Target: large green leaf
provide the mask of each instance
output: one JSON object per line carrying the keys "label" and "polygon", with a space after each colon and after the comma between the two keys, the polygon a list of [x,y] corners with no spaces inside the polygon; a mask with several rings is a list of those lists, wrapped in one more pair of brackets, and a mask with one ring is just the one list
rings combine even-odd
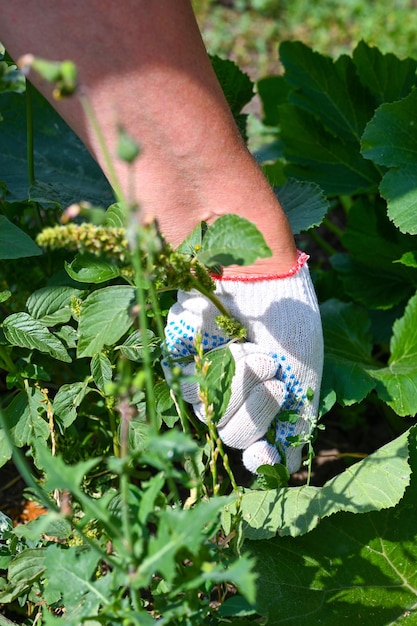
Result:
{"label": "large green leaf", "polygon": [[402,232],[417,234],[417,224],[416,210],[417,202],[417,178],[416,174],[417,160],[417,126],[415,122],[415,113],[417,105],[417,91],[413,90],[409,95],[398,102],[381,105],[366,128],[362,141],[362,151],[364,156],[383,166],[394,167],[383,178],[380,188],[381,193],[387,201],[390,219],[398,226]]}
{"label": "large green leaf", "polygon": [[287,100],[290,92],[293,88],[289,83],[284,76],[268,76],[257,82],[257,91],[262,103],[263,109],[263,123],[268,126],[278,126],[280,122],[279,113],[279,105],[284,104]]}
{"label": "large green leaf", "polygon": [[92,292],[83,302],[79,319],[79,338],[77,354],[79,358],[91,356],[102,350],[104,346],[111,346],[116,342],[128,331],[134,320],[131,314],[131,308],[135,301],[135,288],[123,285],[115,285]]}
{"label": "large green leaf", "polygon": [[6,318],[3,323],[3,330],[7,340],[12,345],[30,349],[35,349],[50,355],[54,358],[66,362],[70,362],[72,360],[62,342],[44,326],[42,322],[34,318],[26,312],[19,312],[11,315]]}
{"label": "large green leaf", "polygon": [[109,589],[111,582],[111,576],[106,576],[98,579],[94,576],[99,558],[97,552],[84,547],[72,546],[64,550],[55,543],[46,548],[45,563],[48,593],[54,592],[62,596],[66,609],[70,612],[82,602],[85,615],[93,615],[99,605],[105,605],[110,602]]}
{"label": "large green leaf", "polygon": [[393,335],[391,341],[391,352],[387,368],[371,371],[370,373],[378,382],[377,389],[379,397],[385,401],[398,415],[405,416],[417,414],[417,294],[410,299],[405,311],[404,316],[395,322],[393,328]]}
{"label": "large green leaf", "polygon": [[[94,204],[109,205],[114,198],[109,185],[100,169],[81,142],[51,106],[36,90],[31,89],[34,121],[34,158],[36,179],[52,184],[56,192],[55,198],[64,206],[80,200],[89,200]],[[4,120],[0,125],[0,171],[4,173],[10,200],[21,200],[28,198],[28,184],[26,146],[26,129],[25,94],[3,93],[0,97],[0,109]]]}
{"label": "large green leaf", "polygon": [[274,190],[288,218],[293,234],[298,234],[320,224],[329,209],[329,203],[319,187],[312,183],[297,181],[293,179],[289,179],[282,187],[276,188]]}
{"label": "large green leaf", "polygon": [[292,104],[288,104],[280,106],[281,132],[281,137],[284,144],[284,153],[288,163],[285,170],[288,176],[301,180],[307,180],[316,183],[329,195],[344,194],[352,194],[365,191],[376,190],[380,179],[380,174],[374,165],[361,156],[359,140],[353,139],[343,141],[325,128],[322,120]]}
{"label": "large green leaf", "polygon": [[203,239],[201,249],[198,253],[198,258],[205,266],[212,267],[217,265],[226,266],[234,264],[243,265],[250,265],[257,259],[271,256],[271,252],[265,242],[263,236],[253,224],[246,219],[232,214],[226,214],[215,221],[209,228]]}
{"label": "large green leaf", "polygon": [[[279,107],[278,114],[272,114],[272,120],[280,123],[280,136],[284,145],[284,153],[288,163],[285,170],[288,175],[301,180],[315,181],[327,194],[351,194],[361,191],[375,190],[380,180],[380,174],[374,164],[367,162],[360,153],[360,139],[366,124],[373,115],[377,102],[365,84],[361,82],[352,59],[344,55],[335,61],[316,52],[299,42],[283,42],[279,48],[280,59],[285,68],[284,76],[292,88],[287,95],[287,103],[283,105],[285,91],[281,88],[277,91],[275,107]],[[267,90],[268,111],[274,111],[271,96]]]}
{"label": "large green leaf", "polygon": [[[258,584],[258,612],[268,617],[267,625],[310,626],[315,623],[324,626],[359,624],[377,626],[384,626],[400,623],[416,624],[417,588],[417,527],[415,521],[417,490],[414,478],[412,484],[407,490],[404,498],[395,508],[358,515],[342,513],[323,520],[314,531],[302,537],[279,537],[264,541],[246,543],[246,551],[257,558]],[[415,456],[416,442],[413,434],[409,452]],[[411,462],[413,470],[417,469],[415,459]]]}
{"label": "large green leaf", "polygon": [[323,396],[335,390],[337,400],[342,406],[362,401],[375,386],[375,382],[370,374],[370,370],[377,366],[372,357],[372,342],[370,332],[370,322],[367,312],[351,303],[345,303],[332,299],[322,304],[321,311],[325,348],[325,358],[323,374],[322,390]]}
{"label": "large green leaf", "polygon": [[383,54],[377,47],[371,47],[363,41],[359,42],[352,55],[356,70],[362,84],[367,86],[379,103],[396,101],[408,95],[413,87],[416,85],[416,80],[417,60],[409,58],[400,59],[392,53]]}
{"label": "large green leaf", "polygon": [[42,251],[27,234],[11,222],[4,216],[0,214],[0,259],[14,259],[41,255]]}
{"label": "large green leaf", "polygon": [[415,163],[411,166],[406,168],[392,169],[386,173],[380,184],[380,191],[382,196],[387,200],[388,208],[388,215],[395,225],[404,233],[417,234],[417,174],[416,170],[417,164],[417,157]]}
{"label": "large green leaf", "polygon": [[279,46],[279,55],[285,69],[285,77],[296,89],[290,93],[290,102],[320,118],[324,127],[334,135],[345,141],[359,140],[366,124],[373,114],[376,104],[368,89],[359,81],[353,60],[344,54],[335,61],[329,57],[322,55],[300,42],[292,42],[286,41]]}
{"label": "large green leaf", "polygon": [[338,254],[331,258],[332,265],[337,271],[347,293],[355,300],[364,304],[369,308],[390,308],[397,304],[408,300],[417,287],[417,273],[415,268],[396,263],[405,253],[415,248],[415,241],[412,236],[402,235],[389,220],[383,203],[371,202],[361,198],[350,208],[346,231],[342,238],[342,243],[348,251],[347,255]]}
{"label": "large green leaf", "polygon": [[362,138],[362,152],[366,158],[371,159],[378,164],[389,167],[408,166],[414,163],[417,158],[417,128],[415,122],[415,113],[417,105],[417,91],[413,90],[409,95],[398,102],[382,104],[377,110],[374,116],[367,126]]}
{"label": "large green leaf", "polygon": [[346,469],[343,473],[328,481],[322,488],[306,486],[296,488],[292,487],[266,491],[249,491],[243,495],[241,507],[242,515],[242,528],[245,537],[249,539],[265,539],[278,534],[282,536],[290,535],[294,537],[310,532],[325,518],[340,512],[363,513],[393,507],[400,501],[410,481],[411,469],[408,463],[408,433],[405,433],[363,460]]}

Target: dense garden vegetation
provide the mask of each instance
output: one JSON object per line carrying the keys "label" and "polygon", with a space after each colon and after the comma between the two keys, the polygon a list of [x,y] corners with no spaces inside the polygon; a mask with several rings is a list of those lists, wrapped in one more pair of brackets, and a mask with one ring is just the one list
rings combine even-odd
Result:
{"label": "dense garden vegetation", "polygon": [[[271,25],[270,38],[251,35],[262,57],[256,85],[231,62],[212,57],[215,68],[242,132],[252,132],[245,110],[256,89],[260,103],[264,143],[257,138],[256,156],[285,208],[300,247],[311,253],[310,266],[321,305],[325,342],[325,364],[319,421],[309,439],[303,471],[290,479],[282,467],[267,469],[255,480],[246,475],[232,452],[224,449],[216,434],[215,422],[227,402],[233,366],[228,348],[197,358],[197,374],[207,405],[214,404],[214,417],[208,428],[196,422],[178,394],[179,379],[170,393],[161,371],[161,336],[165,315],[179,286],[190,286],[190,265],[202,273],[218,261],[251,263],[255,254],[266,253],[259,232],[235,216],[219,219],[209,230],[199,226],[176,252],[166,245],[153,224],[136,232],[128,228],[131,208],[121,199],[116,203],[104,177],[73,134],[34,90],[27,90],[23,78],[5,54],[0,64],[0,390],[0,470],[6,478],[0,485],[0,624],[133,624],[304,624],[417,624],[416,526],[417,302],[417,123],[417,53],[410,49],[412,20],[405,19],[412,3],[399,2],[391,13],[377,3],[351,2],[323,2],[303,19],[304,2],[237,1],[228,3],[195,2],[212,54],[223,53],[214,33],[232,13],[244,24],[257,11],[258,19]],[[25,481],[24,499],[38,510],[20,525],[6,498],[19,478]],[[137,157],[135,145],[123,135],[119,157],[128,162]],[[234,229],[239,228],[241,249],[236,250]],[[53,79],[59,83],[63,68],[56,66]]]}

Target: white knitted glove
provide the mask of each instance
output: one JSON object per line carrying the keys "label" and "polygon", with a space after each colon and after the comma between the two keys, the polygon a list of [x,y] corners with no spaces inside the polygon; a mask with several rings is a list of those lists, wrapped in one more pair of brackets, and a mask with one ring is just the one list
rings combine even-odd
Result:
{"label": "white knitted glove", "polygon": [[[247,342],[239,344],[231,343],[230,348],[235,360],[235,372],[231,387],[231,396],[226,412],[217,423],[218,433],[226,445],[243,450],[243,464],[254,474],[260,465],[284,462],[277,448],[285,451],[285,462],[290,473],[297,471],[301,463],[302,446],[294,447],[286,438],[310,433],[311,424],[317,413],[323,361],[323,344],[321,323],[317,300],[306,263],[308,256],[300,252],[296,265],[284,276],[229,277],[216,279],[216,294],[230,312],[247,330]],[[189,292],[179,291],[177,303],[170,310],[165,331],[167,349],[174,360],[195,354],[194,339],[200,331],[206,351],[225,344],[228,340],[216,325],[215,319],[219,312],[215,306],[197,291],[193,290]],[[198,419],[205,421],[204,411],[199,397],[197,384],[185,382],[182,386],[183,399],[192,404]],[[264,439],[272,421],[283,411],[297,412],[300,418],[295,422],[278,421],[276,428],[276,447]],[[182,367],[185,376],[194,372],[193,362]],[[163,365],[168,381],[171,375],[166,360]]]}

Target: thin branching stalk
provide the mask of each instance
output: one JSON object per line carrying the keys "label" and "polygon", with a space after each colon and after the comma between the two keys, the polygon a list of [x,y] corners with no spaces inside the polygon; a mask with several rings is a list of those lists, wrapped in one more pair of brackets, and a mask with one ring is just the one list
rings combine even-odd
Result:
{"label": "thin branching stalk", "polygon": [[139,325],[142,332],[142,340],[143,368],[145,379],[145,387],[147,395],[147,413],[153,434],[158,432],[158,424],[156,412],[156,407],[154,387],[154,380],[151,353],[147,336],[146,331],[148,327],[147,312],[147,304],[145,292],[142,286],[145,276],[144,270],[141,257],[140,250],[133,251],[133,264],[135,272],[136,294],[139,310],[138,314],[139,320]]}
{"label": "thin branching stalk", "polygon": [[32,86],[30,82],[26,80],[26,124],[27,164],[29,186],[33,185],[35,181],[34,150],[34,138],[33,119]]}
{"label": "thin branching stalk", "polygon": [[94,111],[87,97],[80,92],[79,98],[89,123],[97,139],[109,175],[109,179],[117,200],[120,202],[125,202],[125,198],[114,165],[113,161]]}

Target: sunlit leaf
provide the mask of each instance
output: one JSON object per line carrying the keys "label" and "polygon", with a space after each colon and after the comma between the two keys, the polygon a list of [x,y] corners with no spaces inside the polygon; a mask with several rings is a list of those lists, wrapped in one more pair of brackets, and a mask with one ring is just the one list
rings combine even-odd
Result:
{"label": "sunlit leaf", "polygon": [[88,380],[81,382],[74,382],[70,384],[65,384],[60,387],[53,400],[53,406],[54,412],[61,420],[64,426],[66,427],[70,426],[77,416],[77,409],[86,395],[91,389],[88,385]]}
{"label": "sunlit leaf", "polygon": [[378,394],[398,415],[405,416],[409,415],[414,416],[417,412],[417,294],[409,302],[405,310],[404,316],[394,323],[391,344],[391,352],[387,367],[371,371],[370,374],[378,381],[377,388]]}
{"label": "sunlit leaf", "polygon": [[[259,542],[247,542],[245,546],[247,553],[256,557],[258,577],[257,610],[266,617],[268,625],[310,626],[317,623],[326,626],[358,624],[382,626],[404,622],[414,624],[416,618],[417,588],[417,528],[415,522],[416,485],[414,479],[404,497],[395,508],[361,514],[342,513],[323,520],[312,532],[295,540],[290,537],[279,537]],[[416,450],[414,435],[409,450]],[[386,463],[391,464],[392,458],[386,458]],[[414,472],[417,464],[412,460]]]}
{"label": "sunlit leaf", "polygon": [[271,256],[271,252],[265,242],[263,236],[253,224],[244,218],[231,214],[226,214],[215,221],[208,230],[203,240],[201,248],[197,255],[201,263],[209,267],[218,265],[225,266],[234,264],[243,265],[250,265],[257,259]]}
{"label": "sunlit leaf", "polygon": [[50,287],[44,287],[33,292],[29,297],[26,304],[29,313],[33,317],[41,322],[46,326],[51,326],[69,321],[72,315],[71,306],[71,300],[73,297],[77,298],[82,297],[83,291],[69,286],[52,286]]}
{"label": "sunlit leaf", "polygon": [[22,312],[12,314],[5,319],[3,325],[3,330],[6,337],[10,344],[24,348],[35,349],[52,356],[52,357],[65,362],[70,362],[72,360],[62,342],[43,325],[40,321],[35,319],[27,313]]}
{"label": "sunlit leaf", "polygon": [[387,200],[388,210],[388,215],[395,225],[404,233],[417,234],[417,176],[416,172],[417,160],[417,153],[415,163],[411,166],[404,168],[394,168],[387,172],[381,182],[380,189],[381,195]]}
{"label": "sunlit leaf", "polygon": [[[382,447],[371,455],[348,468],[344,472],[327,482],[322,488],[308,486],[283,488],[264,491],[249,491],[244,494],[241,505],[243,534],[246,538],[259,540],[273,537],[277,534],[283,536],[290,535],[294,537],[308,533],[321,523],[322,519],[343,511],[359,514],[394,507],[401,499],[410,481],[411,469],[408,463],[408,432]],[[229,512],[233,511],[233,505],[229,505]]]}
{"label": "sunlit leaf", "polygon": [[85,547],[74,546],[67,548],[64,552],[56,543],[47,547],[45,558],[45,565],[48,591],[54,590],[62,595],[66,609],[70,612],[82,602],[85,614],[89,615],[97,610],[98,606],[104,606],[110,602],[109,593],[110,577],[95,579],[94,573],[100,556],[94,551]]}
{"label": "sunlit leaf", "polygon": [[100,390],[104,391],[106,384],[110,382],[112,378],[112,366],[110,361],[106,355],[102,353],[96,353],[93,357],[91,361],[91,372],[95,383]]}
{"label": "sunlit leaf", "polygon": [[133,331],[125,340],[121,345],[117,346],[121,353],[131,361],[142,362],[144,357],[144,336],[151,353],[160,347],[160,341],[150,329],[146,329],[145,333],[139,330]]}
{"label": "sunlit leaf", "polygon": [[39,579],[45,570],[45,549],[28,549],[24,550],[15,556],[9,564],[8,573],[8,586],[5,591],[0,592],[0,603],[7,603],[11,602],[29,590],[35,580]]}
{"label": "sunlit leaf", "polygon": [[362,152],[365,157],[381,165],[394,168],[385,174],[380,187],[381,193],[387,201],[389,214],[392,220],[402,232],[417,234],[417,220],[416,216],[417,196],[416,192],[417,178],[415,172],[417,164],[417,124],[415,120],[415,112],[417,105],[417,92],[415,88],[408,96],[397,102],[384,104],[380,106],[366,128],[362,138]]}
{"label": "sunlit leaf", "polygon": [[97,284],[109,281],[120,276],[120,269],[117,264],[103,259],[91,254],[78,254],[71,263],[65,263],[65,268],[69,276],[74,280],[84,283],[90,283]]}
{"label": "sunlit leaf", "polygon": [[131,309],[135,301],[135,288],[123,285],[115,285],[92,292],[85,300],[82,305],[79,321],[79,332],[78,357],[93,356],[96,352],[100,352],[104,346],[114,344],[128,331],[134,320],[131,314]]}

